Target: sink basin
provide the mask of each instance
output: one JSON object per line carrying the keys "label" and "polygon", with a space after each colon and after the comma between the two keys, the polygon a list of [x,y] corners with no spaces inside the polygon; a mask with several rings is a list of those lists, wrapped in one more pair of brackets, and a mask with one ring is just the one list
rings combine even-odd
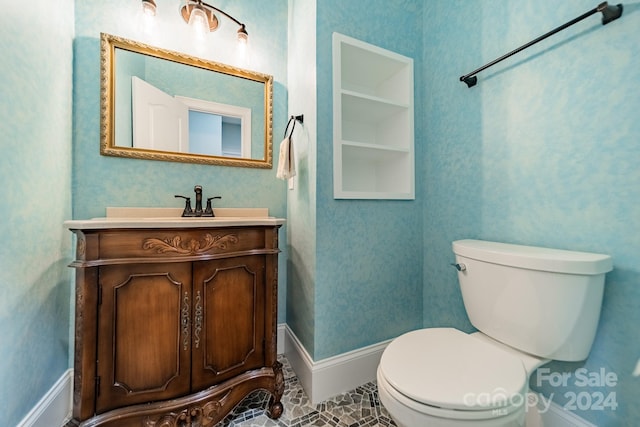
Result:
{"label": "sink basin", "polygon": [[263,225],[281,225],[286,221],[282,218],[269,217],[268,208],[214,208],[215,217],[181,217],[183,208],[144,208],[106,207],[106,217],[86,220],[74,220],[65,222],[65,226],[70,229],[136,228],[191,228],[212,226],[221,227]]}
{"label": "sink basin", "polygon": [[[182,208],[153,208],[119,207],[106,207],[106,218],[122,218],[155,219],[159,218],[168,219],[195,220],[212,219],[212,217],[181,217],[183,210]],[[238,218],[265,218],[269,217],[268,208],[214,208],[214,215],[213,219],[217,219],[233,217]]]}

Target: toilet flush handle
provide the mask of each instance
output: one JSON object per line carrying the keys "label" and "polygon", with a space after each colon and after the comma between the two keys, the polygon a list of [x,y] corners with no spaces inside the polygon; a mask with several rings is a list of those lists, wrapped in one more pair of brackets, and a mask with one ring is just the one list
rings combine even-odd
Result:
{"label": "toilet flush handle", "polygon": [[462,263],[451,263],[451,265],[455,267],[458,271],[466,271],[466,265]]}

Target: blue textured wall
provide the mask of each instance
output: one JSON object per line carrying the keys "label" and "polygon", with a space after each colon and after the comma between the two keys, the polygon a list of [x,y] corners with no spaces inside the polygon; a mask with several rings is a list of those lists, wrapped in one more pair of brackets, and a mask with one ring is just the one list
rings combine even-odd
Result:
{"label": "blue textured wall", "polygon": [[[425,326],[448,324],[469,330],[454,272],[447,264],[453,259],[450,241],[462,238],[476,238],[605,253],[614,257],[614,271],[608,274],[600,325],[590,357],[583,363],[552,363],[550,371],[571,373],[566,386],[554,386],[544,380],[538,388],[535,373],[532,385],[561,406],[570,403],[565,394],[583,395],[578,414],[600,427],[636,425],[640,422],[640,378],[631,376],[640,355],[640,311],[637,306],[640,300],[640,173],[640,76],[640,2],[629,2],[621,19],[602,27],[600,13],[479,74],[479,86],[469,89],[457,78],[596,6],[588,0],[495,2],[459,1],[425,2],[424,26],[425,62],[424,73],[427,140],[425,155],[425,237],[424,300]],[[600,377],[601,368],[618,376],[617,385],[608,387],[582,386],[574,371],[581,367]],[[597,393],[613,394],[619,406],[599,408],[586,403],[597,399]]]}
{"label": "blue textured wall", "polygon": [[[317,246],[315,296],[315,347],[313,357],[318,360],[391,338],[422,325],[422,273],[423,259],[422,236],[422,183],[418,181],[416,201],[333,200],[332,60],[331,51],[332,32],[338,32],[399,53],[414,58],[416,88],[415,105],[416,117],[422,116],[422,91],[419,72],[422,66],[422,2],[415,0],[368,0],[364,1],[317,1],[317,94],[318,98],[317,167]],[[425,135],[419,119],[415,131],[416,158],[420,159],[424,153]],[[417,161],[416,176],[422,175],[422,165]],[[409,35],[417,36],[407,43]]]}
{"label": "blue textured wall", "polygon": [[49,389],[68,367],[70,290],[70,272],[66,265],[69,261],[70,247],[68,236],[61,224],[71,213],[71,79],[73,20],[73,0],[58,1],[53,9],[46,0],[35,0],[25,12],[23,3],[4,2],[0,23],[0,142],[2,153],[0,157],[0,232],[3,242],[0,246],[0,399],[1,405],[0,426],[14,427]]}
{"label": "blue textured wall", "polygon": [[[73,218],[80,219],[104,216],[106,206],[167,207],[181,207],[180,199],[174,199],[174,194],[192,194],[194,184],[201,184],[206,196],[221,195],[216,207],[267,207],[272,216],[284,217],[286,213],[285,184],[276,178],[277,152],[274,157],[274,169],[257,169],[139,160],[100,156],[99,152],[100,136],[100,33],[104,32],[164,48],[274,75],[273,116],[274,146],[277,148],[287,120],[286,63],[287,41],[287,1],[283,0],[260,4],[248,0],[217,2],[217,6],[246,23],[250,39],[250,54],[248,63],[235,56],[234,25],[225,20],[221,29],[233,30],[230,38],[219,32],[208,34],[205,44],[196,40],[179,14],[176,2],[169,0],[157,1],[158,13],[151,29],[140,25],[139,2],[120,0],[107,2],[93,0],[76,2],[76,38],[74,46],[74,97]],[[286,275],[286,248],[284,243],[280,247],[285,250],[280,259],[280,300],[279,321],[283,322],[285,317]],[[286,225],[280,231],[281,241],[286,242]]]}

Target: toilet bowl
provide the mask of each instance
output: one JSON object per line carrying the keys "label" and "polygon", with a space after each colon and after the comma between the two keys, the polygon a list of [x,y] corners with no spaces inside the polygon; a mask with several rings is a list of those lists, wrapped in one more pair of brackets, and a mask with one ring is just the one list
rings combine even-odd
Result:
{"label": "toilet bowl", "polygon": [[540,366],[552,360],[579,361],[586,358],[593,342],[600,312],[605,274],[613,268],[610,256],[474,240],[452,242],[463,300],[469,319],[479,331],[469,334],[453,328],[430,328],[408,332],[393,340],[384,351],[377,370],[377,380],[380,401],[399,427],[524,427],[526,418],[529,376]]}
{"label": "toilet bowl", "polygon": [[524,426],[529,376],[534,369],[549,361],[525,354],[521,354],[479,333],[467,334],[452,328],[431,328],[406,333],[391,342],[382,356],[377,373],[377,380],[380,400],[400,427],[427,426],[447,427],[464,426],[519,427]]}

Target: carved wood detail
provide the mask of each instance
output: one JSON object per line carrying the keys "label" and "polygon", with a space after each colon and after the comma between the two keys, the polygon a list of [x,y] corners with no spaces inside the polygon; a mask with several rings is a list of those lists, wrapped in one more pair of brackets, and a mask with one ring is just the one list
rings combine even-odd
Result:
{"label": "carved wood detail", "polygon": [[275,377],[275,381],[274,390],[270,398],[269,404],[269,408],[267,414],[271,419],[275,419],[279,418],[282,414],[284,409],[281,401],[282,395],[283,397],[285,387],[283,371],[282,372],[283,365],[279,362],[276,361],[273,366]]}
{"label": "carved wood detail", "polygon": [[143,423],[143,427],[206,427],[214,425],[221,417],[221,412],[231,392],[231,390],[219,399],[207,402],[202,405],[195,405],[177,412],[171,412],[167,414],[163,414],[156,418],[146,417]]}
{"label": "carved wood detail", "polygon": [[239,240],[236,234],[214,235],[207,233],[203,236],[203,241],[193,239],[183,242],[181,236],[177,235],[171,238],[162,239],[156,238],[148,238],[144,240],[142,249],[154,251],[158,253],[174,252],[183,255],[193,255],[202,254],[212,249],[220,249],[225,250],[231,245],[237,244]]}
{"label": "carved wood detail", "polygon": [[74,354],[74,386],[73,399],[74,405],[79,405],[82,400],[82,393],[81,386],[83,378],[83,370],[79,368],[82,362],[82,351],[84,344],[83,335],[85,331],[85,295],[83,287],[79,285],[76,285],[76,297],[75,320],[75,347],[77,350]]}
{"label": "carved wood detail", "polygon": [[77,242],[77,250],[76,248],[78,258],[84,259],[86,255],[86,240],[83,236],[79,236]]}

